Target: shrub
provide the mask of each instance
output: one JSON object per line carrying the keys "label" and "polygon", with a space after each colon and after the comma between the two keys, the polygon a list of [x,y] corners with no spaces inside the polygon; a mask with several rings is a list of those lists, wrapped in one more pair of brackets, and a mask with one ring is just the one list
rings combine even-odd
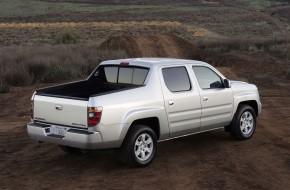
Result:
{"label": "shrub", "polygon": [[6,82],[5,82],[4,78],[0,78],[0,93],[5,93],[9,92],[10,88]]}
{"label": "shrub", "polygon": [[26,86],[31,84],[32,83],[33,77],[24,69],[21,69],[17,70],[10,70],[7,72],[5,74],[4,78],[6,83],[11,86]]}
{"label": "shrub", "polygon": [[48,75],[50,67],[46,64],[40,63],[35,63],[31,62],[33,63],[28,63],[27,65],[28,71],[31,77],[32,75],[33,79],[33,83],[36,83],[43,82],[47,75]]}
{"label": "shrub", "polygon": [[286,79],[290,79],[290,67],[286,72]]}
{"label": "shrub", "polygon": [[2,93],[6,93],[10,91],[10,87],[6,84],[0,84],[0,95]]}
{"label": "shrub", "polygon": [[77,70],[78,69],[76,69],[70,65],[64,65],[58,64],[60,65],[51,65],[50,71],[48,75],[45,77],[44,82],[57,82],[70,79],[81,77],[81,76]]}
{"label": "shrub", "polygon": [[91,42],[87,44],[72,44],[68,45],[66,44],[50,46],[34,47],[0,47],[0,92],[3,93],[9,91],[9,86],[25,86],[32,83],[51,82],[60,82],[65,80],[78,79],[87,77],[100,62],[102,60],[124,58],[126,57],[126,53],[121,50],[99,50],[97,44]]}
{"label": "shrub", "polygon": [[74,44],[78,42],[78,36],[72,32],[67,30],[63,32],[56,37],[56,44]]}

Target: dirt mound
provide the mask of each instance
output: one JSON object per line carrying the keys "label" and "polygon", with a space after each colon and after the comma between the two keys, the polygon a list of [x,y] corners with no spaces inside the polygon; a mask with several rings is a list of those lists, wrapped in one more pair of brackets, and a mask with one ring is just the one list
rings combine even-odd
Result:
{"label": "dirt mound", "polygon": [[192,44],[181,38],[174,35],[134,35],[132,36],[123,36],[113,37],[109,39],[100,45],[100,49],[120,50],[124,50],[129,57],[161,57],[184,58],[190,58],[190,55],[197,49]]}

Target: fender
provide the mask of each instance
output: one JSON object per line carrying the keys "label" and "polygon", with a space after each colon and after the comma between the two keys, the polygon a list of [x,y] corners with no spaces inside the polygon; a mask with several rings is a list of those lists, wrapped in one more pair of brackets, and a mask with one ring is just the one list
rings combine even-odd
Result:
{"label": "fender", "polygon": [[258,102],[260,102],[259,99],[259,97],[257,93],[253,92],[244,92],[246,93],[242,93],[234,95],[234,103],[233,114],[234,112],[233,117],[236,112],[240,103],[242,102],[249,101],[256,101],[256,102],[258,106],[258,112],[260,115],[261,106],[259,106]]}
{"label": "fender", "polygon": [[122,122],[123,124],[124,122],[124,127],[120,128],[121,129],[120,134],[120,138],[125,138],[126,135],[130,127],[133,122],[140,119],[144,119],[153,117],[157,117],[159,119],[160,129],[160,139],[168,138],[169,136],[169,127],[166,112],[164,107],[148,107],[146,108],[138,108],[129,110],[126,114],[125,112]]}

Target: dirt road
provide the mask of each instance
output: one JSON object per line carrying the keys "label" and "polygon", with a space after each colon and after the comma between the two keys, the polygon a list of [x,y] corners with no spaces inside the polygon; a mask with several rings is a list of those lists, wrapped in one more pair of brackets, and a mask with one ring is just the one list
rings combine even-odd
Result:
{"label": "dirt road", "polygon": [[100,48],[104,50],[108,49],[113,50],[120,50],[120,49],[124,50],[129,57],[161,57],[184,58],[189,58],[193,51],[197,49],[192,44],[185,40],[175,35],[162,35],[140,35],[111,37],[100,45]]}
{"label": "dirt road", "polygon": [[[263,114],[259,117],[256,133],[252,139],[245,141],[237,141],[232,139],[229,134],[219,130],[159,143],[157,156],[154,161],[149,167],[141,169],[132,169],[118,163],[115,154],[109,151],[94,151],[84,155],[68,155],[63,152],[55,145],[46,143],[40,144],[27,138],[25,123],[29,121],[30,97],[35,87],[27,87],[20,89],[15,89],[10,93],[0,95],[0,174],[1,178],[0,189],[286,189],[290,187],[290,131],[289,127],[290,99],[289,95],[282,90],[270,91],[264,88],[260,89],[263,105]],[[232,71],[226,68],[221,68],[229,75],[234,75]]]}

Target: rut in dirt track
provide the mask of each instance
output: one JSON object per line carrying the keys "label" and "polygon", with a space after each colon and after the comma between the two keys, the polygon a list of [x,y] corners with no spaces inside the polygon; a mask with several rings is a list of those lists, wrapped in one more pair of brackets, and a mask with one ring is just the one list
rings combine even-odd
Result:
{"label": "rut in dirt track", "polygon": [[190,58],[190,55],[197,49],[192,44],[181,38],[174,35],[137,35],[133,36],[123,36],[113,37],[109,39],[100,45],[100,48],[104,50],[108,49],[113,50],[123,50],[127,53],[128,57],[162,57],[185,58]]}

